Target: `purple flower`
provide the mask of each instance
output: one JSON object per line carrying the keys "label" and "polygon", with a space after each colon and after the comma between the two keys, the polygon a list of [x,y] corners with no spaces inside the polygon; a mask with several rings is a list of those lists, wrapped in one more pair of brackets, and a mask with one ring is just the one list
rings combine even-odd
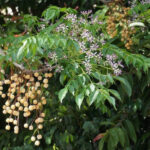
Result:
{"label": "purple flower", "polygon": [[72,22],[73,23],[75,23],[77,20],[77,16],[73,14],[69,14],[63,19],[65,19]]}
{"label": "purple flower", "polygon": [[104,23],[100,21],[100,22],[97,23],[100,24],[100,25]]}
{"label": "purple flower", "polygon": [[121,62],[122,61],[117,61],[116,58],[117,60],[117,56],[114,54],[110,55],[107,55],[106,58],[107,62],[111,67],[115,75],[117,75],[117,76],[121,74],[122,72],[120,68],[123,68],[124,67]]}
{"label": "purple flower", "polygon": [[121,75],[122,71],[119,69],[115,69],[114,72],[115,75],[117,76]]}
{"label": "purple flower", "polygon": [[118,61],[118,66],[122,68],[124,68],[123,64],[122,66],[122,61]]}
{"label": "purple flower", "polygon": [[87,37],[91,36],[90,32],[87,30],[85,28],[81,35],[82,38],[89,38]]}
{"label": "purple flower", "polygon": [[51,52],[48,54],[48,58],[52,59],[52,61],[57,62],[57,56],[56,52]]}
{"label": "purple flower", "polygon": [[85,60],[84,62],[83,60],[83,63],[85,67],[86,72],[89,74],[91,73],[92,67],[89,60]]}
{"label": "purple flower", "polygon": [[90,32],[86,29],[84,29],[84,30],[81,35],[81,36],[83,39],[87,39],[88,41],[92,43],[94,40],[94,38]]}
{"label": "purple flower", "polygon": [[98,59],[102,59],[103,54],[100,52],[99,53],[97,56]]}
{"label": "purple flower", "polygon": [[101,42],[102,46],[103,45],[107,42],[106,41],[102,39]]}
{"label": "purple flower", "polygon": [[87,10],[89,11],[81,11],[82,16],[83,15],[87,15],[87,16],[92,13],[92,10]]}
{"label": "purple flower", "polygon": [[88,23],[87,22],[84,18],[80,17],[79,22],[79,23],[84,24]]}
{"label": "purple flower", "polygon": [[87,50],[87,49],[85,45],[85,42],[81,41],[83,42],[79,42],[79,45],[83,53],[84,52]]}
{"label": "purple flower", "polygon": [[63,66],[57,65],[55,72],[58,73],[59,73],[64,70]]}
{"label": "purple flower", "polygon": [[95,43],[91,45],[90,46],[90,50],[92,51],[96,51],[99,47],[100,46],[96,43]]}
{"label": "purple flower", "polygon": [[98,22],[98,16],[94,17],[96,18],[91,18],[91,24],[94,24]]}
{"label": "purple flower", "polygon": [[68,29],[68,28],[69,27],[64,24],[60,24],[56,29],[57,32],[61,32],[65,33]]}
{"label": "purple flower", "polygon": [[88,51],[87,50],[86,55],[85,57],[89,60],[92,58],[96,57],[97,53],[96,52],[94,53],[90,52],[92,51]]}
{"label": "purple flower", "polygon": [[150,4],[150,0],[142,0],[141,3],[142,4]]}

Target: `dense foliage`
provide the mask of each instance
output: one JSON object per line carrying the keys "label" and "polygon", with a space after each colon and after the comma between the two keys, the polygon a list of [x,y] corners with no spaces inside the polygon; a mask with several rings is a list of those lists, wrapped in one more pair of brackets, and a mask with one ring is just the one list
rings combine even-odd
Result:
{"label": "dense foliage", "polygon": [[[150,38],[150,5],[148,1],[142,2],[135,1],[128,4],[119,0],[115,0],[100,6],[95,4],[95,13],[90,10],[79,12],[73,8],[51,6],[44,10],[40,17],[39,13],[43,10],[38,13],[26,14],[21,14],[16,18],[3,16],[3,22],[0,26],[0,76],[0,96],[1,94],[0,113],[2,121],[0,127],[0,149],[5,150],[31,150],[35,149],[40,150],[96,150],[94,149],[103,150],[133,150],[150,149],[150,99],[149,101],[150,93],[149,87],[150,81],[150,46],[149,42]],[[35,7],[37,11],[41,4],[45,5],[42,9],[48,5],[39,1],[39,7]],[[7,3],[3,3],[4,8],[12,3],[8,0]],[[74,1],[75,7],[77,3],[82,1]],[[95,2],[91,1],[93,6]],[[29,13],[27,11],[20,12]]]}

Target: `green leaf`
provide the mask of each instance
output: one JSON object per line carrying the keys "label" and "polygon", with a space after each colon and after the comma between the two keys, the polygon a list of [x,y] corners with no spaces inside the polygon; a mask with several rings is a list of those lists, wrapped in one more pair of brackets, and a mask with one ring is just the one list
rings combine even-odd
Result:
{"label": "green leaf", "polygon": [[119,141],[118,135],[117,132],[117,128],[113,128],[109,130],[109,134],[108,145],[107,146],[108,150],[112,150],[116,148]]}
{"label": "green leaf", "polygon": [[58,95],[60,101],[62,104],[62,102],[66,95],[68,91],[68,88],[65,87],[64,89],[60,90],[59,94]]}
{"label": "green leaf", "polygon": [[92,82],[89,87],[90,87],[91,92],[94,92],[95,88],[95,86]]}
{"label": "green leaf", "polygon": [[111,89],[109,89],[110,93],[120,100],[121,101],[122,101],[120,95],[118,91]]}
{"label": "green leaf", "polygon": [[127,79],[123,78],[124,77],[114,76],[115,79],[121,82],[122,86],[124,89],[126,93],[129,97],[132,95],[132,88],[130,84]]}
{"label": "green leaf", "polygon": [[145,27],[144,23],[140,22],[134,22],[130,24],[129,23],[129,27],[139,26],[144,27]]}
{"label": "green leaf", "polygon": [[120,127],[119,129],[118,127],[117,132],[121,146],[124,147],[125,143],[125,136],[123,131]]}
{"label": "green leaf", "polygon": [[109,96],[108,95],[107,100],[108,100],[110,104],[112,104],[115,109],[116,109],[116,105],[115,100],[113,97]]}
{"label": "green leaf", "polygon": [[27,40],[25,40],[24,39],[23,44],[19,49],[17,54],[17,58],[18,58],[22,55],[24,54],[25,49],[27,45]]}
{"label": "green leaf", "polygon": [[100,141],[98,146],[98,150],[103,150],[104,145],[105,141],[105,140],[104,136]]}
{"label": "green leaf", "polygon": [[65,73],[63,72],[62,72],[59,79],[61,84],[63,85],[65,80],[66,80],[67,77]]}
{"label": "green leaf", "polygon": [[130,120],[126,120],[125,122],[126,128],[127,128],[130,139],[135,143],[136,143],[137,139],[137,138],[136,134],[135,129],[131,121]]}
{"label": "green leaf", "polygon": [[82,93],[76,96],[75,100],[77,105],[78,105],[79,109],[80,109],[82,103],[84,98],[84,93],[82,91]]}
{"label": "green leaf", "polygon": [[69,85],[69,91],[73,96],[75,94],[75,90],[73,85]]}
{"label": "green leaf", "polygon": [[94,100],[96,100],[99,93],[100,93],[99,89],[97,89],[97,90],[91,93],[89,99],[88,104],[90,105],[94,104],[92,103],[96,101]]}

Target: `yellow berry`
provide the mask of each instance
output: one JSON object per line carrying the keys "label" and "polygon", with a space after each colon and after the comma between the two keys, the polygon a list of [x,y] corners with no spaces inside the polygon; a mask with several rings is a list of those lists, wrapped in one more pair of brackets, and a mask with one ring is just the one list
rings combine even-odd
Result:
{"label": "yellow berry", "polygon": [[39,146],[40,145],[40,141],[36,140],[35,142],[35,146]]}
{"label": "yellow berry", "polygon": [[42,76],[40,76],[39,75],[38,80],[42,80]]}
{"label": "yellow berry", "polygon": [[13,123],[11,122],[13,122],[13,118],[9,118],[9,122]]}
{"label": "yellow berry", "polygon": [[6,120],[7,124],[8,123],[10,122],[8,117]]}
{"label": "yellow berry", "polygon": [[43,84],[44,88],[48,88],[48,84],[44,84],[44,86]]}
{"label": "yellow berry", "polygon": [[23,107],[21,105],[19,108],[19,111],[22,111],[23,109]]}
{"label": "yellow berry", "polygon": [[10,96],[11,99],[14,99],[15,97],[12,93]]}
{"label": "yellow berry", "polygon": [[40,95],[41,94],[41,90],[38,90],[37,93],[38,94]]}
{"label": "yellow berry", "polygon": [[14,120],[13,123],[15,125],[17,125],[17,120]]}
{"label": "yellow berry", "polygon": [[38,103],[37,100],[33,100],[33,104],[37,105],[36,104]]}
{"label": "yellow berry", "polygon": [[40,85],[40,82],[36,82],[35,85],[37,87],[41,86]]}
{"label": "yellow berry", "polygon": [[33,74],[35,75],[33,76],[38,77],[39,75],[39,73],[37,72]]}
{"label": "yellow berry", "polygon": [[33,142],[36,140],[35,136],[32,136],[31,139],[32,143]]}
{"label": "yellow berry", "polygon": [[40,139],[38,140],[42,139],[42,135],[40,134],[38,134],[37,137],[37,139]]}
{"label": "yellow berry", "polygon": [[26,112],[29,110],[28,107],[25,107],[24,110]]}
{"label": "yellow berry", "polygon": [[47,84],[48,83],[48,79],[45,78],[43,81],[44,84]]}
{"label": "yellow berry", "polygon": [[5,129],[8,130],[10,130],[10,125],[6,125]]}
{"label": "yellow berry", "polygon": [[38,127],[38,129],[43,129],[43,125],[41,124],[39,124]]}
{"label": "yellow berry", "polygon": [[20,103],[18,102],[16,102],[15,106],[18,107],[20,106]]}
{"label": "yellow berry", "polygon": [[30,125],[29,128],[29,130],[33,130],[33,125]]}
{"label": "yellow berry", "polygon": [[41,113],[40,115],[41,117],[45,117],[45,113]]}
{"label": "yellow berry", "polygon": [[14,105],[15,104],[11,105],[11,109],[13,110],[17,107]]}
{"label": "yellow berry", "polygon": [[6,94],[2,94],[2,98],[5,98],[6,96]]}
{"label": "yellow berry", "polygon": [[28,128],[28,124],[26,122],[24,125],[24,128]]}
{"label": "yellow berry", "polygon": [[52,77],[54,75],[52,73],[48,73],[48,77]]}
{"label": "yellow berry", "polygon": [[7,114],[7,111],[5,110],[3,110],[3,114]]}

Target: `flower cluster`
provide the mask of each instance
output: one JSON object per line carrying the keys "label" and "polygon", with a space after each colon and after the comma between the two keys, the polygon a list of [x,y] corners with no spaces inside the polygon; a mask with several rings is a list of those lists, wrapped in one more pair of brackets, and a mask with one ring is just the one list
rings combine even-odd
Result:
{"label": "flower cluster", "polygon": [[89,11],[81,11],[81,14],[87,16],[91,14],[92,12],[92,10],[87,10]]}
{"label": "flower cluster", "polygon": [[57,32],[61,32],[65,33],[68,28],[69,27],[64,24],[60,24],[56,29]]}
{"label": "flower cluster", "polygon": [[122,61],[117,61],[117,56],[113,54],[114,55],[108,55],[107,54],[106,59],[108,63],[112,68],[114,72],[115,75],[117,76],[121,74],[122,72],[121,68],[123,68],[124,67],[121,62]]}
{"label": "flower cluster", "polygon": [[150,0],[141,0],[141,4],[150,4]]}
{"label": "flower cluster", "polygon": [[73,14],[69,14],[63,19],[65,19],[72,22],[73,23],[75,23],[77,20],[77,16]]}
{"label": "flower cluster", "polygon": [[[56,32],[70,37],[71,39],[76,41],[79,45],[81,54],[84,54],[84,59],[83,59],[81,64],[83,64],[86,72],[91,75],[93,62],[97,64],[103,63],[104,66],[106,64],[105,61],[109,61],[102,55],[101,50],[101,48],[104,44],[105,46],[105,38],[103,33],[102,33],[99,28],[96,32],[98,32],[95,34],[87,28],[87,25],[99,25],[103,23],[99,20],[98,16],[94,17],[91,13],[93,12],[90,10],[88,11],[82,11],[81,14],[83,15],[78,18],[77,15],[71,14],[67,14],[69,15],[65,16],[65,20],[67,20],[67,22],[61,24],[56,28]],[[120,65],[119,64],[117,68],[116,66],[116,62],[114,66],[115,59],[109,66],[113,71],[115,75],[117,75],[121,74],[121,70],[119,69]],[[58,69],[56,69],[56,73],[57,72],[64,69],[62,67],[58,67]],[[54,58],[54,54],[50,54],[50,58],[52,59]],[[71,26],[69,25],[70,23],[71,21]]]}

